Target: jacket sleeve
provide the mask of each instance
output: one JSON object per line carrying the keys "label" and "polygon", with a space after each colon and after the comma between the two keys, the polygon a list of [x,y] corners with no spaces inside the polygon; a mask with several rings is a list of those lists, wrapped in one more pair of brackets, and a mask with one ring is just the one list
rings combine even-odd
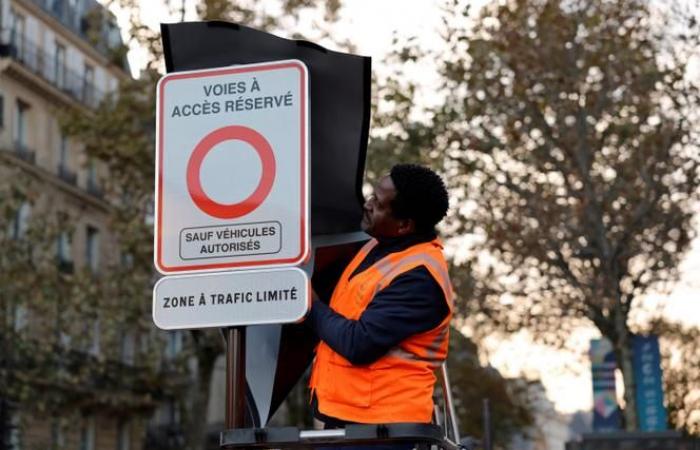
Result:
{"label": "jacket sleeve", "polygon": [[410,336],[427,331],[437,326],[448,315],[449,309],[441,288],[425,267],[420,266],[395,278],[390,285],[377,293],[358,320],[350,320],[339,314],[319,300],[314,300],[309,317],[309,324],[320,338],[335,351],[354,365],[369,365],[384,355],[391,349]]}

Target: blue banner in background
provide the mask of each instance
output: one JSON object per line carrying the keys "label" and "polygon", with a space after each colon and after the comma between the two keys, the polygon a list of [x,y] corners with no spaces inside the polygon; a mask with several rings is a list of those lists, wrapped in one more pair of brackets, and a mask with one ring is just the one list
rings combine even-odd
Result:
{"label": "blue banner in background", "polygon": [[635,379],[638,423],[640,431],[662,431],[667,429],[667,413],[663,401],[663,383],[658,338],[654,336],[634,336],[632,340],[634,381]]}
{"label": "blue banner in background", "polygon": [[609,340],[603,338],[591,340],[589,354],[591,360],[594,404],[593,413],[593,431],[615,431],[621,429],[621,412],[617,402],[616,391],[615,371],[617,366],[614,352],[611,344]]}

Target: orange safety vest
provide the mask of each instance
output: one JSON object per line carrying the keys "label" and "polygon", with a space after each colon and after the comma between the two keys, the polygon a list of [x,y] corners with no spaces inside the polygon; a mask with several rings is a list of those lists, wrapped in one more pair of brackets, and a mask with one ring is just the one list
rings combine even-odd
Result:
{"label": "orange safety vest", "polygon": [[409,337],[376,361],[366,366],[354,366],[322,341],[317,347],[310,383],[312,395],[316,394],[319,412],[334,418],[361,423],[386,423],[407,422],[430,423],[433,410],[432,394],[436,378],[434,371],[447,357],[449,326],[453,308],[452,300],[453,296],[446,262],[442,253],[442,246],[438,240],[414,245],[403,251],[389,254],[350,279],[351,275],[378,242],[373,238],[359,252],[344,271],[335,289],[329,305],[334,311],[351,320],[358,320],[376,294],[391,283],[394,278],[419,266],[425,266],[442,289],[450,311],[443,321],[433,329]]}

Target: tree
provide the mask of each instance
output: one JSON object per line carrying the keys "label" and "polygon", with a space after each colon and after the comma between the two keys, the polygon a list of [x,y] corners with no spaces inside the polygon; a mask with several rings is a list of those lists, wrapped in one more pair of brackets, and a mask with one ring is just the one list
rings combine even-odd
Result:
{"label": "tree", "polygon": [[419,48],[416,37],[400,38],[395,35],[391,50],[385,58],[383,63],[392,68],[390,75],[382,78],[374,76],[372,80],[372,119],[366,164],[366,178],[368,183],[374,183],[380,177],[388,172],[395,163],[411,163],[429,165],[435,165],[440,153],[431,146],[434,136],[432,125],[426,120],[417,120],[416,113],[426,113],[421,108],[418,98],[420,87],[410,74],[427,58],[431,56]]}
{"label": "tree", "polygon": [[531,382],[523,379],[506,379],[493,367],[481,365],[476,344],[455,329],[451,329],[450,342],[447,365],[454,398],[456,416],[459,421],[459,429],[462,436],[483,437],[484,423],[482,401],[488,399],[492,408],[493,440],[496,448],[506,448],[514,437],[533,425],[533,419],[531,411],[531,402],[527,390]]}
{"label": "tree", "polygon": [[698,191],[700,161],[697,145],[698,88],[688,76],[689,53],[697,41],[697,22],[671,7],[664,14],[643,0],[597,1],[511,0],[484,7],[469,26],[470,13],[452,2],[445,15],[447,55],[440,67],[445,104],[434,113],[432,140],[444,153],[444,168],[461,205],[454,217],[458,233],[474,236],[473,253],[456,272],[462,315],[471,320],[477,333],[488,323],[510,333],[525,327],[544,342],[561,342],[575,326],[592,323],[612,342],[625,381],[625,428],[636,429],[635,390],[632,369],[629,314],[642,294],[652,289],[663,291],[677,278],[677,266],[694,234],[690,222]]}
{"label": "tree", "polygon": [[[124,414],[151,408],[153,392],[168,390],[168,386],[158,383],[158,371],[154,364],[128,368],[114,359],[115,349],[119,347],[119,332],[131,305],[122,302],[117,289],[104,278],[85,267],[74,267],[72,259],[57,251],[57,241],[69,238],[75,228],[76,212],[66,209],[54,184],[42,177],[10,164],[0,167],[5,182],[0,187],[0,244],[3,250],[0,260],[0,327],[0,401],[14,403],[22,421],[32,416],[45,415],[60,417],[78,417],[82,408],[112,408]],[[94,342],[101,342],[102,352],[89,352]],[[100,328],[93,327],[99,317]]]}

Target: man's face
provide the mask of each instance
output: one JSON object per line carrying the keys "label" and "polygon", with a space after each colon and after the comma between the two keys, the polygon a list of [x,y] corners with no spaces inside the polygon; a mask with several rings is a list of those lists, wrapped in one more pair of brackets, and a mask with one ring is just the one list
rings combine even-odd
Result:
{"label": "man's face", "polygon": [[390,176],[386,175],[379,180],[375,186],[373,194],[367,199],[364,205],[364,212],[361,224],[362,229],[368,234],[377,239],[394,237],[405,234],[401,232],[401,222],[393,216],[391,204],[396,195],[396,189]]}

